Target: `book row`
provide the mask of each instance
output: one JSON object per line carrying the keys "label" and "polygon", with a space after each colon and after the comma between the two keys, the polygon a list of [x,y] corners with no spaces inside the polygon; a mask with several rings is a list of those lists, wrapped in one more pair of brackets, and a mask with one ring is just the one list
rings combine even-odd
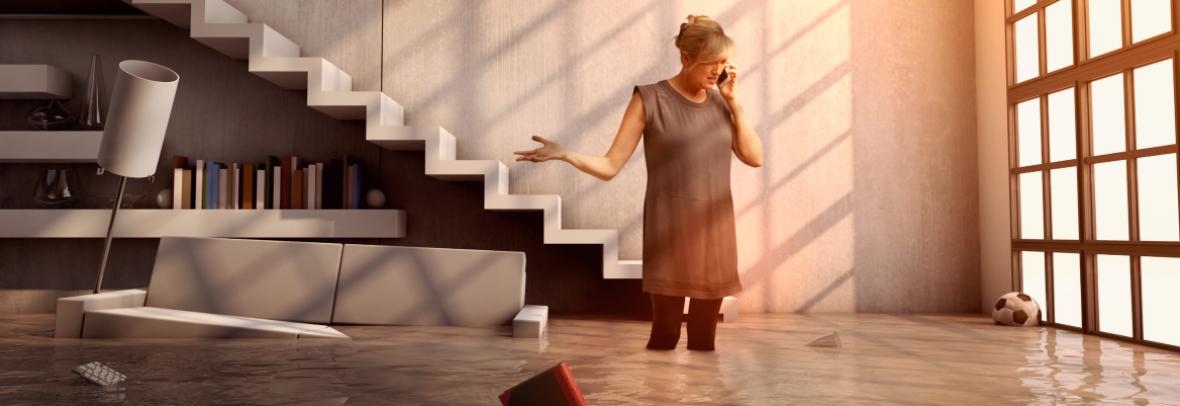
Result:
{"label": "book row", "polygon": [[173,176],[173,209],[361,209],[362,189],[362,171],[360,165],[346,155],[339,159],[333,159],[327,162],[304,162],[297,156],[276,157],[271,156],[263,162],[249,163],[227,163],[205,160],[190,161],[186,156],[174,156],[172,160]]}

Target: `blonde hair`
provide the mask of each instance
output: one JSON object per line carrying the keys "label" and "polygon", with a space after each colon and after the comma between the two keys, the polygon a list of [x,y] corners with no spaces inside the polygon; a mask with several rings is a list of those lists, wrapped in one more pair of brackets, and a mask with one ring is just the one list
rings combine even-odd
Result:
{"label": "blonde hair", "polygon": [[680,25],[680,32],[675,38],[675,45],[683,52],[692,57],[696,64],[716,61],[721,55],[731,53],[736,47],[734,41],[726,35],[719,23],[707,16],[701,15],[688,15],[685,22]]}

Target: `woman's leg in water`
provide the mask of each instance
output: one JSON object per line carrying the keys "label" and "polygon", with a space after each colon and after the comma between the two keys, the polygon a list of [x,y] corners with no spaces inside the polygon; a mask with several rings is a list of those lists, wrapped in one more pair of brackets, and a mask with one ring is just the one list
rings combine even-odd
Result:
{"label": "woman's leg in water", "polygon": [[713,351],[719,312],[721,305],[722,299],[702,299],[692,298],[690,302],[690,307],[687,325],[688,333],[688,342],[687,346],[688,350]]}
{"label": "woman's leg in water", "polygon": [[678,297],[653,294],[651,296],[653,320],[650,338],[646,348],[651,349],[670,350],[675,348],[679,340],[681,331],[681,323],[683,316],[684,297]]}

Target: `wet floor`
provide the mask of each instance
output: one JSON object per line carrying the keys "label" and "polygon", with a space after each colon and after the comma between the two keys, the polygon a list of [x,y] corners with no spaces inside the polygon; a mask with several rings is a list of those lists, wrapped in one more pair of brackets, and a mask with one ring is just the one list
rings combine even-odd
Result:
{"label": "wet floor", "polygon": [[[743,315],[740,321],[720,326],[716,353],[685,351],[658,352],[645,350],[648,323],[586,319],[553,319],[547,339],[512,339],[508,328],[488,329],[445,327],[338,327],[353,340],[53,340],[53,315],[0,315],[0,405],[58,405],[117,404],[158,405],[495,405],[501,391],[563,360],[570,363],[575,379],[591,405],[662,405],[915,404],[962,405],[1079,403],[1180,405],[1180,354],[1056,329],[1000,327],[980,316],[832,314],[810,315]],[[129,376],[124,391],[107,392],[71,373],[71,367],[96,360]],[[841,348],[808,347],[807,342],[832,331],[840,335]]]}

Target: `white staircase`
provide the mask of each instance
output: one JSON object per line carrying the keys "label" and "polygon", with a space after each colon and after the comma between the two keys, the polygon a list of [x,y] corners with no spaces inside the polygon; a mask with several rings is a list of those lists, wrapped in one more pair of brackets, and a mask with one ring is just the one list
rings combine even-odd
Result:
{"label": "white staircase", "polygon": [[447,180],[484,180],[484,207],[488,210],[542,210],[544,218],[544,244],[600,244],[603,248],[603,276],[607,279],[640,279],[642,274],[642,261],[618,259],[618,230],[562,229],[561,224],[561,198],[557,195],[509,195],[508,166],[497,160],[455,160],[455,137],[442,127],[404,126],[404,108],[382,92],[352,91],[352,77],[324,58],[301,56],[299,46],[265,24],[251,23],[246,15],[222,0],[123,0],[141,10],[189,30],[192,38],[234,59],[247,59],[249,71],[286,89],[307,89],[307,105],[331,116],[340,119],[363,119],[366,123],[365,139],[391,150],[425,150],[425,174]]}

